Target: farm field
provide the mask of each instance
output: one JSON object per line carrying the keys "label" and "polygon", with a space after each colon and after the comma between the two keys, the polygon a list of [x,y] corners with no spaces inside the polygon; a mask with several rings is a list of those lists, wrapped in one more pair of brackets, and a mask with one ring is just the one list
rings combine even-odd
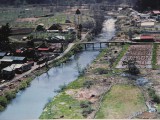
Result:
{"label": "farm field", "polygon": [[[25,6],[26,7],[22,7],[16,8],[12,7],[5,9],[7,8],[1,8],[0,13],[0,25],[3,25],[7,23],[10,23],[11,27],[22,28],[34,28],[39,24],[43,23],[46,28],[50,27],[53,23],[65,23],[66,20],[71,20],[69,21],[74,22],[74,15],[75,13],[69,10],[67,10],[63,11],[63,8],[62,10],[63,12],[56,12],[55,8],[51,6],[45,7],[41,7]],[[81,13],[85,16],[82,16],[83,21],[93,20],[87,15],[89,13],[85,11],[84,10],[84,14],[83,12]]]}
{"label": "farm field", "polygon": [[104,119],[102,118],[108,119],[112,119],[129,118],[130,115],[134,114],[133,111],[137,112],[141,111],[146,110],[146,108],[143,96],[140,89],[136,87],[129,85],[116,85],[111,88],[111,89],[104,97],[102,101],[102,105],[100,109],[96,115],[96,118],[99,119]]}
{"label": "farm field", "polygon": [[121,65],[123,64],[123,61],[133,60],[135,59],[137,64],[135,65],[139,68],[152,68],[152,47],[154,46],[147,44],[149,45],[131,45],[130,47],[124,56],[118,64],[116,68],[124,68],[128,67],[126,66]]}

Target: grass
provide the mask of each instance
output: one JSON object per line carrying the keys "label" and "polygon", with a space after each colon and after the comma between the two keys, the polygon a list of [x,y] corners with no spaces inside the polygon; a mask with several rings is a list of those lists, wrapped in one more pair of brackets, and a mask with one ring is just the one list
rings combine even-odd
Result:
{"label": "grass", "polygon": [[125,44],[122,49],[117,58],[113,65],[113,68],[117,67],[116,66],[125,54],[128,49],[130,45],[129,44]]}
{"label": "grass", "polygon": [[[2,8],[0,12],[0,25],[2,25],[8,22],[9,23],[10,23],[12,27],[20,27],[35,28],[38,24],[43,23],[46,28],[47,26],[47,28],[53,24],[54,23],[65,23],[66,20],[69,16],[69,19],[72,23],[74,20],[74,13],[68,15],[65,13],[59,12],[55,12],[57,11],[52,12],[50,6],[44,7],[39,7],[27,6],[25,7],[22,7],[16,8],[10,7]],[[36,21],[30,21],[18,22],[15,20],[23,18],[40,18]],[[92,22],[92,18],[87,16],[85,12],[85,14],[82,18],[84,22],[91,20]],[[54,14],[54,16],[46,17],[41,17],[48,14]],[[26,10],[26,8],[27,7],[27,8],[31,10]]]}
{"label": "grass", "polygon": [[157,104],[157,112],[159,115],[160,111],[160,104]]}
{"label": "grass", "polygon": [[114,86],[113,86],[109,92],[108,94],[107,92],[102,101],[100,110],[97,112],[96,117],[98,119],[117,119],[127,118],[135,112],[146,109],[146,108],[143,96],[141,92],[137,87],[129,85],[116,85]]}
{"label": "grass", "polygon": [[67,87],[67,89],[78,89],[82,87],[83,87],[84,82],[86,81],[85,77],[79,77],[78,79],[70,83]]}
{"label": "grass", "polygon": [[158,68],[157,61],[157,52],[158,46],[155,42],[153,45],[152,59],[152,69],[157,69]]}
{"label": "grass", "polygon": [[68,95],[63,92],[63,93],[60,94],[53,99],[53,101],[48,104],[44,110],[45,111],[41,114],[40,119],[51,119],[58,118],[73,119],[73,118],[76,119],[83,119],[84,117],[82,115],[82,108],[80,106],[80,101],[77,100]]}

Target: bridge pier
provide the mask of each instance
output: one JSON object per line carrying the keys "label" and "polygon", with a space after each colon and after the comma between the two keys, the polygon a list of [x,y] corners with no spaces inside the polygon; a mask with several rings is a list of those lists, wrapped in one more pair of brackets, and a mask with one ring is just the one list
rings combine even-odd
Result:
{"label": "bridge pier", "polygon": [[87,44],[83,44],[85,45],[85,51],[87,48]]}
{"label": "bridge pier", "polygon": [[100,44],[100,48],[102,48],[101,42]]}
{"label": "bridge pier", "polygon": [[93,46],[93,51],[94,49],[94,43],[92,44]]}

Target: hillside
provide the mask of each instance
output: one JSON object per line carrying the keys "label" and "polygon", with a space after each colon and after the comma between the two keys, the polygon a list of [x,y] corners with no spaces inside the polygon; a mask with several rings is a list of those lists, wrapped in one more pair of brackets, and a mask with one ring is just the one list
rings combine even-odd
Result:
{"label": "hillside", "polygon": [[115,4],[120,4],[127,3],[125,4],[135,3],[136,0],[6,0],[8,1],[4,0],[0,0],[0,4],[13,5],[29,4],[57,4],[64,5],[68,5],[73,4],[71,5],[76,4],[81,4],[96,3],[107,2]]}

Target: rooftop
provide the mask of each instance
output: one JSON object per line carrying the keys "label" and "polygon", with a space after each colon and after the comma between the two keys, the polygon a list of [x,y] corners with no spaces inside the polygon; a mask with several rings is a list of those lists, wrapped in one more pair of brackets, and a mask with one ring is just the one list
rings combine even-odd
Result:
{"label": "rooftop", "polygon": [[153,13],[154,14],[160,14],[160,10],[156,10],[152,11]]}
{"label": "rooftop", "polygon": [[0,52],[0,56],[5,56],[6,52]]}
{"label": "rooftop", "polygon": [[151,27],[155,25],[155,22],[149,22],[145,21],[147,22],[141,22],[141,27]]}
{"label": "rooftop", "polygon": [[12,71],[23,66],[23,64],[12,64],[12,65],[7,67],[2,70],[6,71]]}
{"label": "rooftop", "polygon": [[0,60],[14,60],[12,61],[17,60],[24,60],[26,58],[24,57],[11,56],[5,56]]}
{"label": "rooftop", "polygon": [[140,38],[142,40],[150,40],[155,38],[151,35],[141,35]]}

